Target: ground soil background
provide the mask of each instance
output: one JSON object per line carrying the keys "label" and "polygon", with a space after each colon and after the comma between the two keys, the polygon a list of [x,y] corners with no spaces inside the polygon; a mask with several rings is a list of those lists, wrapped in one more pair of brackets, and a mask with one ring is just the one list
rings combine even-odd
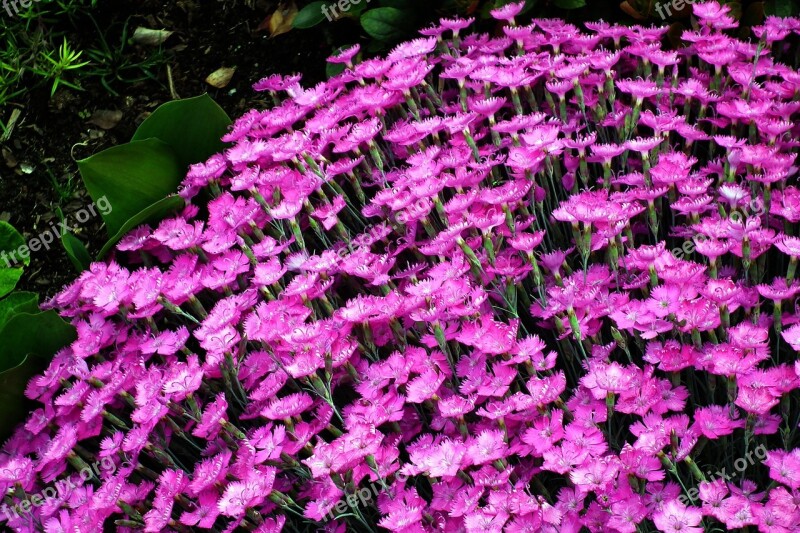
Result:
{"label": "ground soil background", "polygon": [[[264,23],[275,6],[263,2],[247,4],[239,1],[177,0],[162,2],[137,2],[121,0],[100,5],[92,13],[110,43],[116,43],[127,20],[129,31],[140,26],[155,29],[167,29],[175,32],[162,46],[167,58],[156,70],[156,79],[134,84],[114,84],[113,89],[120,94],[113,96],[97,81],[84,82],[83,91],[61,88],[51,99],[49,86],[30,92],[19,99],[18,107],[22,112],[9,140],[0,145],[0,219],[10,222],[29,240],[58,222],[58,208],[62,210],[70,227],[78,227],[77,236],[87,244],[91,253],[97,252],[107,239],[100,217],[79,225],[74,215],[91,203],[79,177],[76,161],[112,146],[129,141],[138,125],[159,105],[172,99],[166,67],[170,67],[174,92],[182,98],[208,93],[234,119],[248,109],[267,105],[266,101],[251,89],[251,84],[267,74],[302,72],[305,86],[325,79],[325,61],[336,42],[347,43],[346,29],[331,25],[323,31],[293,31],[272,37]],[[49,250],[33,251],[30,265],[18,288],[51,296],[77,275],[60,245],[56,244]],[[205,82],[207,75],[222,67],[236,67],[236,72],[224,89],[216,89]],[[99,111],[122,111],[122,118],[110,130],[92,123],[91,117]],[[96,40],[94,27],[87,27],[85,33],[78,31],[68,37],[79,44]],[[153,51],[144,47],[132,47],[130,53],[144,58]],[[2,120],[8,120],[8,111],[4,110]]]}

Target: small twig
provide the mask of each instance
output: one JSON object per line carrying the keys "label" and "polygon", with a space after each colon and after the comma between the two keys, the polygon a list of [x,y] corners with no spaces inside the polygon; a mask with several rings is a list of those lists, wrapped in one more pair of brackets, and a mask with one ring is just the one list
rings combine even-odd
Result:
{"label": "small twig", "polygon": [[70,149],[70,156],[73,160],[77,162],[77,159],[75,159],[74,152],[74,148],[78,146],[86,146],[90,145],[88,140],[86,141],[73,144],[71,148]]}
{"label": "small twig", "polygon": [[172,75],[172,70],[170,65],[167,65],[167,76],[170,93],[172,100],[176,100],[180,99],[175,89],[174,83]]}

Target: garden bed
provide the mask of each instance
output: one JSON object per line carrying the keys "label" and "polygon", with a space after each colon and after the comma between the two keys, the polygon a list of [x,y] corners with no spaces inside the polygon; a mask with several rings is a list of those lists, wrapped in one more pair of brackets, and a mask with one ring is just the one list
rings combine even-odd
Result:
{"label": "garden bed", "polygon": [[[249,8],[241,2],[139,2],[123,1],[99,6],[94,13],[108,43],[118,43],[126,20],[131,32],[138,26],[175,31],[163,46],[167,58],[156,66],[157,78],[134,84],[116,83],[111,86],[119,95],[112,95],[96,80],[91,80],[79,91],[64,87],[50,99],[50,86],[27,93],[14,108],[22,112],[9,140],[1,145],[4,157],[0,162],[0,220],[7,220],[30,240],[58,222],[57,208],[61,207],[70,227],[76,227],[78,235],[95,253],[105,241],[99,218],[93,218],[87,223],[79,223],[74,216],[91,202],[82,184],[75,161],[109,147],[129,141],[137,126],[159,105],[172,99],[165,68],[170,66],[175,94],[184,98],[208,92],[232,118],[263,101],[250,87],[259,76],[275,73],[303,72],[305,83],[313,84],[325,79],[325,61],[333,46],[323,37],[344,43],[343,26],[332,25],[326,33],[293,31],[271,38],[268,29],[259,28],[268,16],[267,7]],[[51,295],[75,277],[75,272],[59,243],[52,247],[35,252],[19,288]],[[237,67],[227,87],[217,89],[204,82],[207,76],[221,67]],[[88,25],[86,31],[70,33],[67,38],[81,47],[97,46],[97,30]],[[92,116],[99,111],[121,111],[119,122],[108,130],[92,123]],[[154,52],[152,47],[129,46],[130,61],[143,61]],[[1,119],[8,120],[12,105]]]}

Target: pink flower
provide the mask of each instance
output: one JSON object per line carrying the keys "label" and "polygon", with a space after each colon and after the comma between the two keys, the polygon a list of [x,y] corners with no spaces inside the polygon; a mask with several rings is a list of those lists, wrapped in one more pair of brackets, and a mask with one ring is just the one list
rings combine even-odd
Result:
{"label": "pink flower", "polygon": [[691,507],[687,507],[677,500],[672,500],[665,503],[661,510],[657,512],[653,515],[653,522],[660,531],[672,533],[702,533],[703,528],[697,527],[700,523],[702,518],[702,514],[698,509]]}
{"label": "pink flower", "polygon": [[524,7],[524,2],[519,2],[515,3],[509,3],[500,8],[491,10],[490,14],[491,14],[493,18],[500,20],[505,20],[513,23],[515,17],[521,12]]}
{"label": "pink flower", "polygon": [[735,429],[744,427],[745,421],[740,419],[735,421],[730,418],[730,410],[726,407],[715,405],[698,408],[695,412],[694,419],[694,427],[707,438],[711,439],[715,439],[721,436],[732,434]]}
{"label": "pink flower", "polygon": [[476,465],[484,464],[502,458],[505,454],[506,446],[502,432],[494,430],[485,430],[478,435],[469,445],[467,453],[468,458]]}
{"label": "pink flower", "polygon": [[271,468],[264,468],[263,470],[255,471],[246,479],[229,483],[217,503],[220,514],[232,517],[242,517],[248,508],[254,507],[264,501],[271,491],[275,478],[275,470]]}
{"label": "pink flower", "polygon": [[768,451],[764,464],[770,468],[770,477],[775,480],[795,490],[800,487],[800,449],[795,449],[788,452],[780,450]]}
{"label": "pink flower", "polygon": [[187,486],[188,493],[194,496],[202,493],[214,484],[224,479],[227,467],[232,457],[232,452],[228,450],[223,450],[219,454],[199,462],[195,467],[191,482]]}
{"label": "pink flower", "polygon": [[261,415],[273,420],[278,420],[291,417],[296,416],[310,408],[313,403],[313,398],[309,395],[305,393],[295,393],[282,398],[277,398],[270,402],[269,406],[262,410]]}
{"label": "pink flower", "polygon": [[433,369],[429,369],[409,383],[407,387],[407,401],[413,403],[420,403],[434,397],[439,388],[444,381],[446,376]]}
{"label": "pink flower", "polygon": [[163,355],[172,355],[184,347],[190,335],[187,328],[184,326],[175,331],[165,331],[152,338],[145,341],[141,346],[142,353],[149,354],[157,353]]}
{"label": "pink flower", "polygon": [[220,513],[217,504],[219,496],[216,490],[212,489],[201,492],[198,496],[198,502],[194,511],[185,511],[180,518],[180,523],[190,526],[197,526],[203,528],[211,528],[216,520]]}
{"label": "pink flower", "polygon": [[785,330],[781,331],[781,335],[786,342],[796,351],[800,351],[800,323],[798,323]]}
{"label": "pink flower", "polygon": [[221,393],[213,402],[207,405],[197,426],[193,429],[192,434],[198,437],[205,438],[213,438],[221,429],[221,425],[226,422],[226,412],[228,404],[225,398],[225,394]]}

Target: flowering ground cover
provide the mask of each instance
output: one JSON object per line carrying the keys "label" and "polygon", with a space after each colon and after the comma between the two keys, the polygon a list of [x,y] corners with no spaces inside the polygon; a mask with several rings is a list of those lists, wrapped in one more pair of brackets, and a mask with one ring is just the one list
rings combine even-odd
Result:
{"label": "flowering ground cover", "polygon": [[[683,35],[689,46],[676,52],[660,48],[665,29],[588,24],[586,32],[554,19],[516,26],[517,3],[492,12],[504,25],[501,37],[469,33],[470,20],[446,20],[382,58],[351,64],[356,47],[332,59],[348,66],[344,73],[312,88],[302,88],[299,76],[269,76],[254,86],[275,100],[272,109],[246,112],[225,137],[233,147],[190,169],[181,191],[188,205],[179,216],[132,232],[118,244],[115,259],[95,265],[48,303],[76,326],[79,338],[28,386],[27,395],[42,405],[3,447],[0,482],[8,495],[2,517],[15,531],[315,531],[482,531],[605,532],[796,531],[800,520],[799,366],[800,332],[795,271],[800,250],[797,166],[800,75],[793,68],[800,20],[769,18],[748,42],[727,35],[736,25],[724,7],[694,4],[698,28]],[[88,464],[112,465],[83,480]],[[61,479],[81,470],[64,491]]]}

